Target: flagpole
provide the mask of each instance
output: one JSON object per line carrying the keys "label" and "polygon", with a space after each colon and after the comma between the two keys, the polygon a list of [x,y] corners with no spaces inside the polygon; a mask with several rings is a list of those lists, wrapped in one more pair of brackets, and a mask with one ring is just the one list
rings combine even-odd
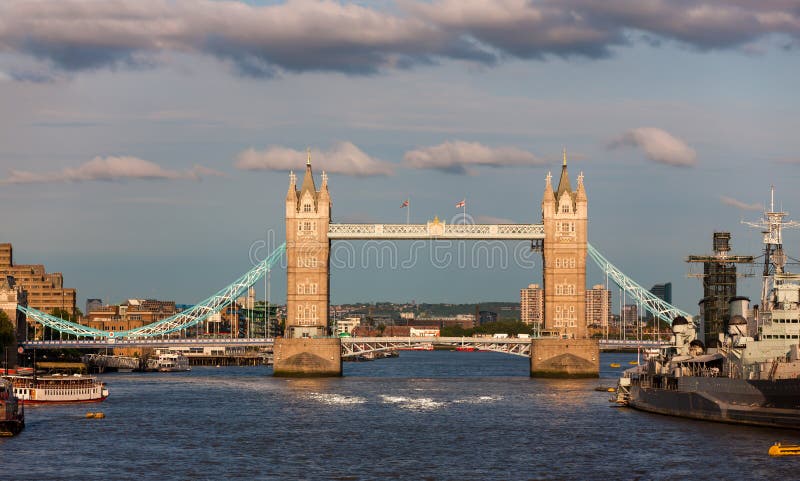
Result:
{"label": "flagpole", "polygon": [[410,197],[408,197],[407,202],[408,202],[407,211],[407,226],[410,222],[410,209],[411,211],[410,202]]}
{"label": "flagpole", "polygon": [[466,225],[466,197],[464,197],[463,204],[463,224]]}

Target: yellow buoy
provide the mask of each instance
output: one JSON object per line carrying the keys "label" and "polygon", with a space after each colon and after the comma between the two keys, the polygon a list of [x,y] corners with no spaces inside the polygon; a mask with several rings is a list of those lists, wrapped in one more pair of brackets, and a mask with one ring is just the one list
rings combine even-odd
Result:
{"label": "yellow buoy", "polygon": [[628,364],[633,365],[638,365],[639,363],[637,360],[633,360],[628,362],[630,363]]}
{"label": "yellow buoy", "polygon": [[770,456],[793,456],[800,455],[800,445],[783,445],[779,442],[777,442],[772,446],[770,447],[768,452]]}
{"label": "yellow buoy", "polygon": [[612,387],[609,387],[607,390],[607,392],[616,392],[616,388]]}
{"label": "yellow buoy", "polygon": [[94,414],[94,418],[97,419],[103,419],[105,416],[103,412],[97,412]]}
{"label": "yellow buoy", "polygon": [[618,363],[610,363],[609,366],[613,368],[618,368],[622,366]]}
{"label": "yellow buoy", "polygon": [[91,412],[87,412],[85,417],[88,419],[93,418],[94,418],[95,413]]}

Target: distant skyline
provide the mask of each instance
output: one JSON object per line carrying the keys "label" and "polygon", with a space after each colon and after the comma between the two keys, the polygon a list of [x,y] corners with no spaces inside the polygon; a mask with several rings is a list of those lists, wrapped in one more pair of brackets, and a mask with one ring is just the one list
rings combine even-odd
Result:
{"label": "distant skyline", "polygon": [[[467,198],[467,213],[478,222],[538,222],[545,175],[559,170],[562,147],[567,149],[571,178],[583,171],[589,200],[589,240],[595,247],[644,287],[672,281],[674,304],[693,313],[703,292],[699,280],[687,278],[686,255],[710,252],[713,230],[731,231],[733,253],[761,255],[760,234],[739,221],[758,218],[774,184],[778,205],[800,220],[800,144],[796,79],[800,76],[800,7],[789,1],[552,0],[320,2],[316,1],[262,2],[131,0],[114,3],[76,0],[30,2],[12,0],[0,3],[0,143],[0,242],[14,243],[16,263],[44,263],[50,271],[63,271],[67,287],[77,287],[79,297],[118,302],[129,297],[154,297],[192,304],[221,288],[249,268],[252,246],[283,238],[283,204],[290,169],[301,174],[310,147],[315,174],[329,173],[334,222],[406,222],[402,201],[411,199],[411,223],[459,215],[454,203]],[[519,288],[542,281],[539,267],[441,268],[420,259],[413,269],[333,268],[332,303],[378,300],[457,303],[518,300]],[[285,273],[272,273],[272,300],[285,300]],[[800,232],[785,232],[787,254],[800,258]],[[758,301],[758,277],[742,281],[740,292]],[[605,279],[590,265],[588,287]]]}

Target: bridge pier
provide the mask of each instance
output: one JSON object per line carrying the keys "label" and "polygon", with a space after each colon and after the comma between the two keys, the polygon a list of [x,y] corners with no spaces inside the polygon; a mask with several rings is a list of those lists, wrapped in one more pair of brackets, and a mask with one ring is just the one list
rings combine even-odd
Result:
{"label": "bridge pier", "polygon": [[337,377],[342,375],[341,339],[336,338],[277,338],[274,344],[274,360],[273,375],[277,377]]}
{"label": "bridge pier", "polygon": [[530,376],[546,378],[594,378],[599,377],[599,341],[592,339],[560,339],[556,338],[550,339],[544,338],[532,340],[531,347]]}

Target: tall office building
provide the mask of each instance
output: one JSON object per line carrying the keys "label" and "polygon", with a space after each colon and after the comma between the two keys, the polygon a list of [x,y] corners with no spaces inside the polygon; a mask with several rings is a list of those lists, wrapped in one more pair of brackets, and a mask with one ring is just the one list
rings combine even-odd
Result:
{"label": "tall office building", "polygon": [[672,286],[671,281],[663,284],[655,284],[650,290],[650,292],[667,303],[672,304]]}
{"label": "tall office building", "polygon": [[537,284],[531,284],[527,287],[520,290],[521,321],[527,325],[541,325],[544,319],[544,293],[542,288]]}
{"label": "tall office building", "polygon": [[638,306],[634,304],[625,304],[622,309],[622,316],[621,321],[623,325],[627,327],[637,325],[639,319]]}
{"label": "tall office building", "polygon": [[612,314],[611,313],[612,298],[611,291],[601,285],[594,285],[591,290],[586,290],[586,320],[588,324],[603,327],[607,327]]}

